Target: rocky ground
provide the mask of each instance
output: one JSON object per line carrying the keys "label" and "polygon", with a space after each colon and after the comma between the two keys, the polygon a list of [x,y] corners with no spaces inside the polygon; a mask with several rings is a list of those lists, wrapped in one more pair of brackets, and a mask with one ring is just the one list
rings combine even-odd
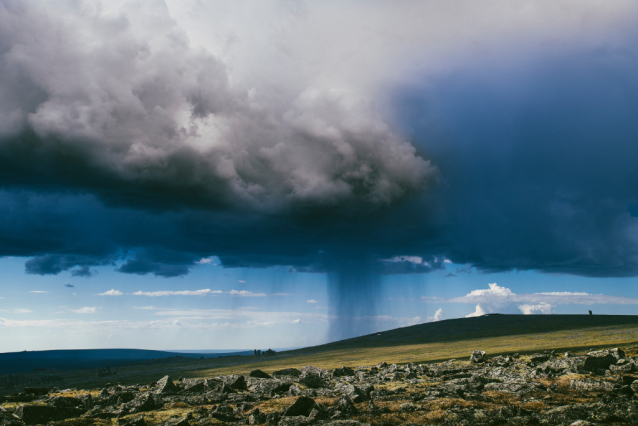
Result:
{"label": "rocky ground", "polygon": [[320,425],[394,425],[407,424],[472,425],[528,424],[555,425],[638,424],[638,358],[628,357],[619,348],[575,355],[547,353],[488,357],[481,351],[474,351],[468,360],[450,360],[442,363],[401,365],[381,363],[373,367],[345,367],[329,370],[312,367],[283,369],[270,374],[255,369],[248,375],[233,375],[204,379],[182,379],[173,381],[168,375],[156,383],[132,386],[113,385],[94,390],[27,388],[23,392],[0,399],[0,425],[14,426],[48,424],[63,426],[106,425],[141,426],[145,425],[192,426],[215,424]]}

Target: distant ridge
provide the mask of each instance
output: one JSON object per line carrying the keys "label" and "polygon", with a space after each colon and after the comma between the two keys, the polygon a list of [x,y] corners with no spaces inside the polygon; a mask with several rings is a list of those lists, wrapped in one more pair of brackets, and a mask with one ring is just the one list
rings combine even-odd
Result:
{"label": "distant ridge", "polygon": [[603,327],[629,325],[638,325],[638,315],[591,315],[569,314],[530,315],[516,314],[501,314],[497,315],[485,315],[478,317],[450,319],[414,325],[370,334],[288,352],[292,354],[303,352],[318,352],[344,348],[368,348],[444,342],[450,342],[481,338],[500,337],[504,336],[578,329],[596,327]]}
{"label": "distant ridge", "polygon": [[191,358],[208,358],[222,356],[245,355],[252,354],[252,351],[243,351],[231,352],[221,351],[217,352],[205,351],[200,353],[194,352],[179,352],[137,349],[79,349],[75,350],[63,350],[29,351],[0,353],[0,374],[9,374],[31,372],[36,369],[51,370],[65,370],[110,367],[125,364],[156,359],[162,359],[174,357]]}

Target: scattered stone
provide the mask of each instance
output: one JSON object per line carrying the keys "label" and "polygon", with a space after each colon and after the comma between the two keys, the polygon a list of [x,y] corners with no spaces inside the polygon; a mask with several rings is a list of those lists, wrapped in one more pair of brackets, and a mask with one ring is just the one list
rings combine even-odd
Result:
{"label": "scattered stone", "polygon": [[470,358],[470,362],[473,363],[482,363],[486,360],[485,359],[486,352],[478,350],[474,350],[471,355]]}
{"label": "scattered stone", "polygon": [[249,414],[248,419],[248,424],[251,425],[255,425],[265,423],[267,419],[266,415],[260,412],[261,411],[257,408],[256,408]]}
{"label": "scattered stone", "polygon": [[134,417],[124,418],[118,419],[118,422],[117,422],[119,426],[145,426],[145,421],[143,415],[139,415]]}
{"label": "scattered stone", "polygon": [[312,366],[308,366],[301,369],[300,373],[299,382],[303,384],[309,388],[323,388],[329,386],[330,380],[330,374],[325,370]]}
{"label": "scattered stone", "polygon": [[308,397],[302,396],[296,400],[293,404],[288,407],[283,411],[282,416],[286,417],[293,416],[309,416],[311,412],[316,405],[313,399]]}
{"label": "scattered stone", "polygon": [[273,377],[259,369],[254,369],[256,370],[252,370],[249,374],[250,377],[261,378],[269,379]]}
{"label": "scattered stone", "polygon": [[334,369],[332,372],[332,376],[333,378],[354,376],[355,372],[352,368],[343,366],[344,367]]}
{"label": "scattered stone", "polygon": [[247,390],[247,383],[245,377],[242,375],[230,375],[226,376],[222,376],[220,379],[232,389],[236,390],[243,391]]}
{"label": "scattered stone", "polygon": [[298,369],[294,368],[288,368],[284,369],[273,372],[272,376],[277,378],[282,377],[299,377],[301,373]]}
{"label": "scattered stone", "polygon": [[172,393],[178,391],[177,387],[172,380],[170,376],[167,375],[160,379],[157,383],[154,393],[159,394],[167,394]]}

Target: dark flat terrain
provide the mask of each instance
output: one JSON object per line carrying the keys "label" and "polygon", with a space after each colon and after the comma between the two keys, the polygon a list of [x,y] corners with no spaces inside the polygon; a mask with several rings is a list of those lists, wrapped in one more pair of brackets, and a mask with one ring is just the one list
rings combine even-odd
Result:
{"label": "dark flat terrain", "polygon": [[48,371],[72,370],[111,367],[143,361],[172,358],[191,358],[198,359],[202,357],[207,358],[217,357],[221,355],[236,355],[240,354],[247,355],[253,352],[241,351],[230,353],[214,353],[206,352],[198,353],[189,351],[184,353],[152,350],[128,349],[91,349],[89,350],[63,350],[31,351],[0,353],[0,374],[12,374],[32,372],[37,369]]}

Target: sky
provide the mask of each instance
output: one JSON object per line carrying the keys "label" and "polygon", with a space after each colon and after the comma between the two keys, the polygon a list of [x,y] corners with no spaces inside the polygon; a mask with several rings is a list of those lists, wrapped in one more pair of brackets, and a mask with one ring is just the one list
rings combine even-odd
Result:
{"label": "sky", "polygon": [[219,0],[23,2],[0,0],[0,342],[0,351],[103,347],[136,347],[152,349],[239,349],[300,347],[401,326],[495,312],[530,314],[567,313],[634,314],[638,296],[634,290],[638,266],[638,62],[637,5],[632,1],[353,1],[349,2],[278,0],[244,3]]}

